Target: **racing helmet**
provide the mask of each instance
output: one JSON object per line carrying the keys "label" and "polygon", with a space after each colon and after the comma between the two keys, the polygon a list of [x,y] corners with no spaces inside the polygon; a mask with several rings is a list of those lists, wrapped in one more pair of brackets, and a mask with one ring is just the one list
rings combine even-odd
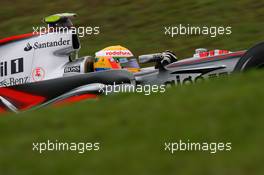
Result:
{"label": "racing helmet", "polygon": [[119,45],[115,46],[111,46],[103,49],[97,52],[96,51],[95,58],[94,67],[94,71],[106,70],[111,69],[126,69],[131,72],[138,72],[140,68],[136,58],[134,58],[134,56],[131,51],[124,47]]}

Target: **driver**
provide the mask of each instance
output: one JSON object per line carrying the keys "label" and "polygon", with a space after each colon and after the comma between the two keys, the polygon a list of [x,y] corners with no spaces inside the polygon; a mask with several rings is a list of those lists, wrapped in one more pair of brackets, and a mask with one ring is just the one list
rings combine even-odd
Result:
{"label": "driver", "polygon": [[95,57],[96,57],[94,63],[94,71],[108,70],[111,69],[125,69],[131,72],[135,73],[140,71],[140,68],[136,58],[134,56],[131,51],[124,47],[119,45],[115,46],[111,46],[103,49],[98,52],[96,52]]}

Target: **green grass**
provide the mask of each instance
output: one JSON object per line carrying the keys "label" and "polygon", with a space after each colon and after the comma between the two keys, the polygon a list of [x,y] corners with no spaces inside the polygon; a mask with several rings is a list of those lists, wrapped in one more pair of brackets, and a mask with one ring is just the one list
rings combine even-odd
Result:
{"label": "green grass", "polygon": [[[103,97],[98,101],[88,101],[61,108],[49,108],[15,115],[11,115],[1,118],[0,137],[0,170],[1,174],[95,174],[202,174],[238,174],[242,175],[253,174],[263,174],[264,170],[262,164],[264,160],[263,147],[263,110],[264,96],[262,88],[264,84],[262,80],[264,72],[255,72],[245,75],[237,75],[227,80],[217,80],[189,86],[178,87],[169,89],[163,94],[154,94],[150,96],[145,96],[141,94],[121,94]],[[101,151],[82,154],[66,152],[46,152],[42,154],[32,151],[32,142],[44,142],[48,140],[65,142],[101,142]],[[232,142],[232,151],[213,154],[205,152],[177,152],[173,155],[164,151],[164,142],[177,142],[181,139],[185,141],[189,140],[193,142]]]}
{"label": "green grass", "polygon": [[[58,0],[54,1],[48,0],[41,0],[37,2],[32,0],[19,1],[17,0],[11,1],[1,0],[0,15],[1,24],[0,27],[0,37],[4,37],[25,32],[31,32],[33,26],[40,26],[42,18],[51,14],[65,12],[75,12],[80,15],[74,22],[79,26],[101,26],[101,34],[98,36],[88,36],[82,39],[82,48],[81,55],[92,55],[97,51],[109,45],[121,44],[131,49],[136,55],[161,51],[169,49],[177,52],[180,58],[192,55],[193,50],[198,47],[217,48],[236,50],[247,49],[257,42],[262,41],[264,24],[261,19],[263,15],[264,6],[263,2],[255,0],[242,0],[238,1],[216,0],[202,0],[198,1],[194,0],[180,0],[176,1],[162,0],[153,1],[149,0],[139,1],[141,0],[133,1],[125,0],[109,1],[79,0],[79,2]],[[232,28],[232,36],[220,36],[216,38],[211,38],[207,36],[180,36],[173,38],[164,35],[164,26],[173,26],[181,23],[187,25],[225,26],[230,25]]]}
{"label": "green grass", "polygon": [[[104,97],[97,101],[88,101],[61,108],[51,108],[14,115],[2,116],[0,120],[0,174],[8,175],[49,174],[120,174],[124,175],[163,174],[213,174],[217,175],[230,174],[244,175],[253,174],[264,174],[263,164],[264,160],[263,147],[263,114],[264,94],[262,89],[264,72],[253,72],[246,75],[238,75],[227,80],[220,80],[189,86],[168,89],[165,94],[154,94],[150,96],[145,96],[141,94],[121,94]],[[81,55],[92,55],[97,51],[109,45],[121,44],[131,49],[136,55],[170,49],[175,51],[179,57],[186,57],[192,55],[194,49],[198,47],[219,48],[234,50],[247,49],[255,43],[263,40],[263,31],[264,25],[262,21],[264,8],[264,3],[256,0],[242,0],[238,1],[216,0],[179,0],[175,1],[161,0],[154,1],[148,0],[130,1],[126,0],[108,1],[87,0],[71,1],[32,0],[18,1],[2,0],[0,10],[0,38],[32,31],[32,27],[42,25],[40,21],[44,16],[62,12],[75,12],[80,15],[75,21],[78,26],[101,26],[101,32],[99,36],[88,36],[81,39],[82,43]],[[196,25],[230,25],[233,29],[232,35],[213,38],[202,36],[185,36],[170,38],[164,35],[164,26],[171,25],[178,25],[178,23]],[[41,154],[32,151],[32,142],[41,142],[49,140],[58,140],[64,142],[101,142],[101,152],[92,152],[80,155],[76,153],[66,152],[52,152]],[[178,152],[172,155],[163,150],[165,141],[176,142],[181,139],[196,142],[232,142],[232,152],[221,152],[214,155],[204,152]]]}

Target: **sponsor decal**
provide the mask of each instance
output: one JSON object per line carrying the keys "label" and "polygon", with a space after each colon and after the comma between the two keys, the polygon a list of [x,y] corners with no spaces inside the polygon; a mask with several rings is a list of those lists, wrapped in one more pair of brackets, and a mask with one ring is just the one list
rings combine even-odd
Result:
{"label": "sponsor decal", "polygon": [[28,51],[32,50],[33,47],[29,44],[31,43],[28,43],[26,47],[25,46],[24,51]]}
{"label": "sponsor decal", "polygon": [[174,84],[178,85],[179,84],[190,84],[198,82],[204,81],[206,77],[210,78],[214,78],[214,77],[227,75],[227,72],[214,73],[210,73],[217,70],[225,69],[225,66],[219,66],[217,67],[203,67],[195,69],[183,70],[175,71],[170,74],[174,75],[172,74],[176,75],[175,79],[174,77],[169,81],[165,82],[165,84],[169,85],[169,84],[173,85]]}
{"label": "sponsor decal", "polygon": [[97,58],[98,57],[131,57],[134,55],[128,50],[106,50],[108,51],[103,50],[96,53]]}
{"label": "sponsor decal", "polygon": [[26,77],[15,78],[13,77],[6,79],[0,82],[0,87],[14,86],[16,85],[25,84],[30,82],[30,77],[26,76]]}
{"label": "sponsor decal", "polygon": [[32,72],[32,79],[34,82],[38,81],[42,81],[45,77],[45,72],[43,68],[39,67],[35,68]]}
{"label": "sponsor decal", "polygon": [[131,52],[127,51],[106,51],[106,56],[131,56]]}
{"label": "sponsor decal", "polygon": [[1,77],[6,76],[7,76],[7,61],[3,61],[5,62],[1,62],[0,65],[0,75]]}
{"label": "sponsor decal", "polygon": [[[14,74],[20,73],[24,71],[24,59],[22,58],[16,58],[18,59],[13,59],[9,61],[6,61],[0,62],[0,77],[3,77],[8,75],[11,74],[11,75]],[[10,72],[9,70],[10,68]]]}
{"label": "sponsor decal", "polygon": [[72,40],[65,40],[62,38],[60,38],[60,39],[56,41],[40,42],[35,42],[33,45],[33,46],[29,43],[27,43],[26,48],[25,46],[24,51],[28,51],[32,50],[33,47],[34,50],[41,49],[49,48],[53,47],[64,46],[70,45],[70,41]]}
{"label": "sponsor decal", "polygon": [[80,71],[80,66],[73,66],[71,67],[67,67],[64,69],[64,73],[76,72],[80,73],[81,69]]}
{"label": "sponsor decal", "polygon": [[215,73],[207,74],[207,76],[204,74],[177,74],[175,78],[170,79],[166,82],[164,83],[167,85],[178,85],[191,84],[204,81],[206,79],[211,79],[223,76],[227,76],[229,75],[228,72],[222,72],[218,73]]}

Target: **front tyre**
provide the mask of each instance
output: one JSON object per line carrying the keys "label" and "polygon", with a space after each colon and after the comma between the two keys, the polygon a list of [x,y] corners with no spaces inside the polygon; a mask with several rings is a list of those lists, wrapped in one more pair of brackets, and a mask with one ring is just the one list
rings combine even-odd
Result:
{"label": "front tyre", "polygon": [[246,70],[262,68],[264,67],[264,42],[263,42],[256,45],[247,51],[240,59],[236,65],[234,71],[237,72],[248,71]]}

